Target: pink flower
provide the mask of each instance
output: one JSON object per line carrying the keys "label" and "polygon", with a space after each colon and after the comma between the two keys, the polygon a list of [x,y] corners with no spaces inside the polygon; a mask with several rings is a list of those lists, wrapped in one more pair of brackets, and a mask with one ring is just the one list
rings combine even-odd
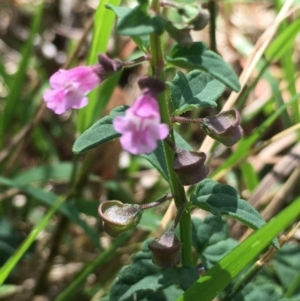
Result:
{"label": "pink flower", "polygon": [[133,154],[148,154],[155,150],[157,146],[157,140],[161,140],[167,137],[169,130],[167,124],[160,124],[160,115],[157,101],[151,94],[141,94],[130,108],[126,110],[125,116],[117,116],[113,121],[113,125],[116,131],[122,134],[120,141],[123,148]]}
{"label": "pink flower", "polygon": [[94,67],[81,66],[66,70],[62,69],[53,74],[50,78],[50,83],[51,89],[45,90],[43,97],[47,107],[52,110],[57,114],[61,114],[65,113],[69,109],[78,109],[83,107],[88,104],[88,100],[86,96],[93,89],[101,82],[100,78],[95,71]]}

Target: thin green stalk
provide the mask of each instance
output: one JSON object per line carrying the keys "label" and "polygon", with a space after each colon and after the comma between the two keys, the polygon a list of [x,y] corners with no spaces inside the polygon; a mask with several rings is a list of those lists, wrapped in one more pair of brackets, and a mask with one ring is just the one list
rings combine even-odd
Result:
{"label": "thin green stalk", "polygon": [[[290,47],[286,52],[286,53],[281,59],[282,68],[285,75],[285,80],[287,81],[288,85],[288,92],[289,90],[291,96],[295,95],[297,92],[295,84],[295,78],[296,70],[295,65],[293,61],[293,47]],[[299,122],[300,120],[299,104],[295,103],[292,107],[292,111],[294,122],[295,123]],[[288,27],[289,23],[285,19],[280,25],[278,31],[281,32]],[[278,13],[279,12],[281,11],[282,5],[280,1],[279,0],[275,0],[275,7]]]}
{"label": "thin green stalk", "polygon": [[22,50],[22,58],[19,64],[17,73],[13,76],[11,82],[8,83],[10,91],[5,103],[5,107],[2,114],[0,122],[1,122],[0,143],[0,148],[2,148],[4,141],[4,137],[10,126],[13,118],[19,118],[16,116],[19,112],[15,108],[20,106],[20,97],[19,95],[22,90],[23,85],[26,77],[26,73],[32,53],[34,42],[33,44],[33,39],[40,29],[40,25],[43,18],[44,8],[45,1],[42,1],[35,14],[32,23],[27,41],[24,46]]}
{"label": "thin green stalk", "polygon": [[[174,172],[172,167],[173,165],[173,151],[164,140],[163,142],[163,146],[165,158],[169,175],[169,180],[172,192],[174,196],[175,202],[178,209],[180,208],[182,204],[186,203],[186,198],[184,189],[179,180],[177,176]],[[182,265],[192,265],[192,258],[191,245],[192,241],[191,234],[191,219],[190,214],[188,209],[185,209],[182,215],[180,222],[180,237],[182,244]],[[157,75],[159,74],[159,78],[165,83],[165,75],[163,71],[164,60],[162,51],[161,40],[159,36],[153,33],[150,37],[150,45],[152,58],[151,62],[154,74]],[[159,100],[159,104],[162,122],[168,124],[170,129],[170,138],[174,143],[174,136],[169,115],[168,107],[167,102],[167,96],[165,92],[161,94]],[[151,4],[151,9],[159,13],[159,0],[153,0]]]}
{"label": "thin green stalk", "polygon": [[61,204],[65,201],[66,197],[59,197],[48,212],[43,218],[34,228],[30,233],[25,240],[21,245],[5,264],[1,267],[0,272],[0,285],[2,285],[8,276],[28,249],[30,246],[35,240],[38,235],[48,224],[52,217],[55,213]]}
{"label": "thin green stalk", "polygon": [[209,30],[210,38],[210,49],[215,52],[217,52],[216,35],[216,5],[215,0],[210,0],[208,3],[208,7],[210,14],[210,32]]}
{"label": "thin green stalk", "polygon": [[99,255],[95,260],[85,265],[85,267],[79,272],[77,276],[63,292],[58,295],[55,301],[60,301],[71,300],[72,297],[78,290],[86,280],[88,276],[100,266],[107,261],[114,255],[116,250],[120,247],[129,239],[133,232],[127,232],[115,239],[110,247]]}
{"label": "thin green stalk", "polygon": [[297,289],[300,287],[300,273],[298,273],[288,288],[283,297],[288,298],[292,297]]}

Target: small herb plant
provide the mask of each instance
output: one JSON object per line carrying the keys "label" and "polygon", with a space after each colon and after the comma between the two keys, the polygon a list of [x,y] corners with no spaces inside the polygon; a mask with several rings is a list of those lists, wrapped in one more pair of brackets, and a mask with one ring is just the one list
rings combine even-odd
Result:
{"label": "small herb plant", "polygon": [[[13,190],[3,192],[1,200],[20,192],[34,200],[25,206],[23,213],[6,201],[0,206],[1,212],[7,213],[18,212],[16,221],[31,221],[28,217],[32,207],[36,208],[36,200],[52,208],[45,214],[34,216],[36,222],[23,242],[5,214],[0,215],[0,250],[5,250],[0,269],[0,299],[11,287],[5,283],[24,255],[28,255],[31,247],[41,231],[50,228],[51,238],[48,243],[49,253],[33,255],[32,266],[36,265],[36,257],[46,259],[37,273],[28,298],[45,293],[57,301],[76,300],[76,293],[81,290],[79,300],[106,301],[209,301],[213,300],[228,301],[300,301],[299,244],[284,244],[290,240],[299,225],[277,239],[278,234],[291,225],[300,213],[300,197],[296,199],[267,223],[262,216],[269,218],[264,212],[260,214],[250,203],[242,199],[234,187],[218,182],[216,175],[240,163],[244,181],[249,171],[252,176],[246,186],[259,187],[254,170],[246,160],[255,144],[278,117],[282,117],[283,124],[289,126],[288,133],[299,130],[300,118],[298,102],[299,96],[293,86],[291,72],[295,68],[291,64],[289,48],[299,30],[299,20],[286,28],[265,53],[268,60],[259,62],[262,66],[256,79],[247,86],[241,75],[241,86],[235,71],[218,55],[215,31],[218,1],[210,0],[201,5],[192,1],[136,0],[133,7],[120,6],[121,0],[101,0],[95,15],[92,41],[85,65],[76,62],[76,55],[89,30],[87,29],[62,69],[54,73],[49,80],[50,88],[38,90],[44,100],[32,119],[34,109],[22,107],[26,113],[18,132],[0,154],[4,175],[0,177],[0,184]],[[91,154],[104,144],[117,140],[125,152],[138,162],[136,170],[140,168],[140,162],[152,167],[160,177],[159,184],[164,187],[157,198],[146,196],[142,203],[122,196],[123,190],[119,193],[120,199],[112,197],[96,202],[87,202],[86,193],[94,184],[93,165],[98,159]],[[281,59],[284,54],[283,66],[289,71],[286,76],[291,97],[289,102],[274,98],[278,103],[273,113],[268,106],[268,118],[250,134],[244,135],[239,110],[223,102],[227,94],[236,92],[243,101],[272,61]],[[65,239],[70,250],[68,255],[73,252],[73,236],[64,237],[70,221],[81,228],[93,245],[92,260],[83,260],[85,264],[75,276],[52,293],[53,284],[46,293],[49,273]],[[42,2],[35,17],[16,79],[10,82],[10,74],[0,75],[0,80],[8,81],[8,99],[3,110],[1,125],[2,146],[10,139],[7,134],[12,116],[17,120],[23,113],[14,114],[25,73],[36,33],[42,21],[43,6]],[[123,72],[140,65],[144,73],[137,78],[138,93],[128,105],[116,106],[103,116],[107,103]],[[12,168],[25,144],[26,136],[37,127],[35,144],[47,153],[47,166],[30,167],[28,172],[19,172],[18,168]],[[68,140],[69,157],[61,159],[53,139],[50,147],[40,124],[46,110],[48,116],[63,115],[49,126],[58,137],[61,131]],[[106,53],[110,30],[115,23],[115,34],[131,41],[135,48],[134,56],[126,60]],[[92,272],[117,259],[120,254],[132,254],[126,266],[107,268],[109,286],[100,284],[80,290]],[[38,188],[32,182],[51,183],[53,176],[59,183],[61,174],[68,183],[60,191],[54,183],[51,190]],[[141,231],[144,218],[158,218],[168,208],[159,226],[148,231]],[[186,125],[197,127],[206,138],[203,143],[184,134]],[[216,152],[221,151],[229,155],[220,168],[212,165],[212,150]],[[196,39],[194,34],[209,27],[210,45]],[[242,226],[247,230],[240,241],[231,237],[232,228]],[[99,242],[99,232],[110,242],[106,245]],[[14,284],[12,288],[21,295],[24,289]],[[285,14],[292,1],[287,0],[283,7]],[[275,79],[271,78],[272,89],[278,92]],[[288,180],[295,178],[300,170],[296,168]],[[52,156],[59,160],[58,166],[52,166]],[[118,252],[118,248],[127,246],[130,251]],[[109,181],[97,178],[104,185],[110,186]],[[12,170],[18,176],[8,177]],[[61,162],[73,157],[73,162]],[[117,190],[122,187],[117,179]],[[71,127],[65,127],[65,118]],[[74,261],[62,253],[63,258]],[[197,218],[199,211],[204,216]],[[207,151],[206,142],[211,144]],[[272,266],[267,264],[272,258]]]}
{"label": "small herb plant", "polygon": [[[135,8],[120,7],[109,4],[106,8],[113,11],[117,17],[116,31],[119,35],[128,36],[136,43],[143,55],[135,60],[124,62],[99,54],[98,63],[92,66],[81,66],[68,70],[60,70],[50,78],[51,88],[44,93],[44,99],[48,108],[59,114],[65,113],[68,109],[80,109],[88,104],[87,93],[103,82],[109,76],[138,64],[149,64],[148,73],[137,80],[141,91],[130,107],[125,106],[117,107],[81,134],[74,144],[73,152],[79,154],[118,138],[124,150],[134,155],[141,155],[149,161],[165,179],[169,186],[169,194],[157,202],[142,205],[124,204],[117,200],[102,202],[99,207],[99,215],[103,222],[105,232],[114,237],[135,229],[141,218],[143,211],[151,207],[160,205],[162,201],[174,199],[178,211],[172,225],[163,235],[147,243],[141,252],[134,257],[132,265],[123,269],[111,289],[109,300],[113,301],[128,300],[140,300],[178,283],[183,291],[199,278],[196,267],[199,255],[203,257],[204,268],[208,269],[213,264],[204,254],[203,237],[197,237],[197,232],[201,226],[191,220],[191,212],[195,207],[205,210],[217,217],[212,219],[215,223],[224,224],[223,216],[229,216],[256,230],[266,224],[264,220],[254,208],[241,198],[234,188],[209,179],[210,168],[206,163],[207,155],[203,152],[191,150],[191,146],[174,130],[174,124],[187,123],[197,123],[204,133],[227,147],[231,147],[243,137],[243,131],[240,122],[240,113],[235,109],[222,111],[218,114],[201,118],[193,118],[185,117],[184,113],[205,107],[216,108],[220,97],[226,88],[236,91],[240,90],[239,80],[229,65],[216,53],[216,49],[209,49],[204,42],[192,40],[190,32],[202,30],[209,23],[208,11],[200,7],[170,2],[139,0]],[[174,23],[164,17],[168,10],[175,10],[181,18],[181,24]],[[174,44],[168,50],[163,47],[162,41],[164,34],[169,34]],[[219,244],[224,244],[225,249],[223,253],[227,252],[238,243],[227,238],[226,244],[220,239]],[[175,74],[173,81],[167,81],[165,76],[167,68],[172,68]],[[187,195],[185,187],[195,185],[191,193]],[[154,282],[147,280],[154,272],[156,276]],[[192,253],[193,243],[197,249],[197,255]],[[180,229],[179,234],[174,233],[178,224]],[[142,280],[136,283],[137,272]],[[159,283],[160,276],[167,279]],[[278,243],[274,239],[273,244],[278,247]],[[181,148],[177,145],[181,140]],[[148,263],[144,267],[144,259]],[[215,229],[211,228],[212,236]]]}

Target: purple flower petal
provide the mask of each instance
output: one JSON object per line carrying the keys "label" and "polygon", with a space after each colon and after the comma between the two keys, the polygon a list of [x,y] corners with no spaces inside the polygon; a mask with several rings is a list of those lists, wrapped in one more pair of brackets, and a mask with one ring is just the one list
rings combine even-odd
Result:
{"label": "purple flower petal", "polygon": [[129,110],[129,112],[142,118],[147,118],[160,119],[159,108],[157,102],[157,100],[152,97],[148,95],[140,95],[136,100],[132,106]]}
{"label": "purple flower petal", "polygon": [[128,117],[122,116],[116,116],[113,121],[113,125],[115,130],[120,133],[126,133],[126,131],[131,131],[134,126],[134,125],[131,119],[126,118]]}
{"label": "purple flower petal", "polygon": [[148,154],[154,151],[157,147],[157,141],[166,138],[169,132],[168,125],[160,123],[159,106],[158,108],[157,100],[148,94],[141,94],[137,99],[131,108],[130,108],[125,112],[125,116],[118,116],[114,118],[113,123],[114,129],[123,135],[120,140],[123,149],[133,154]]}
{"label": "purple flower petal", "polygon": [[161,140],[165,139],[168,135],[169,131],[169,128],[167,124],[160,124],[159,127],[159,139]]}
{"label": "purple flower petal", "polygon": [[69,70],[68,75],[68,80],[75,83],[78,83],[78,87],[83,93],[87,93],[91,91],[93,89],[100,83],[100,79],[94,71],[95,70],[91,67],[82,66],[75,68]]}
{"label": "purple flower petal", "polygon": [[86,95],[99,84],[101,80],[94,71],[93,67],[80,66],[69,70],[64,70],[62,69],[53,74],[50,78],[50,85],[52,89],[45,90],[43,97],[46,103],[47,107],[54,111],[54,113],[58,114],[62,114],[71,109],[79,109],[87,105],[88,101]]}

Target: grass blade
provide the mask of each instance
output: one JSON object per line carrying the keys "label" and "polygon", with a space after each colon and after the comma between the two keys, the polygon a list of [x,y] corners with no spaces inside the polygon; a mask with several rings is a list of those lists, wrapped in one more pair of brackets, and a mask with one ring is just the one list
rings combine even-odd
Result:
{"label": "grass blade", "polygon": [[277,236],[279,232],[286,228],[299,215],[300,209],[300,198],[297,198],[296,200],[267,224],[248,238],[222,259],[194,284],[181,296],[176,301],[187,301],[198,300],[199,296],[201,296],[201,301],[210,301],[231,282],[231,280],[235,277],[250,263],[269,245],[273,238]]}
{"label": "grass blade", "polygon": [[50,220],[55,213],[59,207],[64,201],[66,197],[59,197],[54,203],[50,210],[48,212],[44,217],[34,228],[30,233],[22,244],[18,249],[2,267],[0,270],[0,285],[2,285],[11,272],[17,264],[18,262],[26,252],[37,237],[40,232],[47,226]]}
{"label": "grass blade", "polygon": [[19,94],[21,93],[24,82],[26,75],[26,71],[30,60],[32,56],[33,45],[34,45],[33,41],[36,34],[40,29],[40,27],[43,15],[44,7],[44,2],[42,2],[38,9],[36,14],[33,20],[31,28],[28,39],[21,52],[22,56],[17,73],[13,77],[12,82],[8,83],[9,89],[9,94],[7,98],[2,118],[1,140],[0,141],[1,145],[3,142],[3,137],[5,132],[11,123],[12,118],[15,112],[17,107],[19,107],[18,103],[20,100]]}
{"label": "grass blade", "polygon": [[[97,57],[98,53],[105,53],[113,24],[115,18],[115,14],[110,10],[106,9],[105,5],[108,4],[119,5],[121,1],[119,0],[101,0],[95,14],[94,21],[94,29],[92,42],[91,49],[88,56],[87,61],[87,65],[91,65],[97,63]],[[113,76],[112,78],[107,80],[100,86],[89,94],[89,105],[79,111],[77,121],[77,130],[81,133],[89,127],[96,119],[101,113],[105,107],[116,84],[117,84],[118,76]],[[100,104],[101,109],[97,108]],[[103,91],[105,94],[104,96]]]}

